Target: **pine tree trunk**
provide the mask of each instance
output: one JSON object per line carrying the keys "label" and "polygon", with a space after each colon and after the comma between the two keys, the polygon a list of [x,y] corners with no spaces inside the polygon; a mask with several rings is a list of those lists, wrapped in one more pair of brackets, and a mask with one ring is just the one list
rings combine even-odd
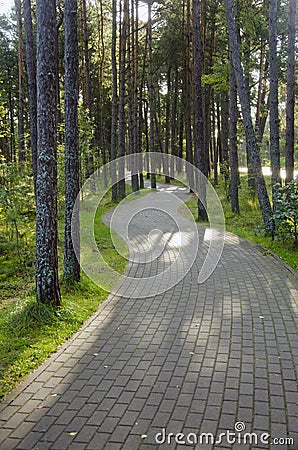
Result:
{"label": "pine tree trunk", "polygon": [[165,130],[165,148],[167,171],[165,177],[165,184],[169,184],[171,180],[169,174],[170,173],[169,169],[169,161],[167,155],[169,154],[170,138],[170,128],[171,114],[171,110],[170,105],[171,107],[172,85],[172,81],[171,76],[172,68],[170,65],[167,71],[167,84],[166,105],[166,116],[165,121],[166,119]]}
{"label": "pine tree trunk", "polygon": [[80,281],[80,266],[79,261],[76,255],[79,255],[80,240],[79,227],[80,229],[79,216],[79,209],[74,209],[76,199],[80,189],[79,172],[78,128],[78,86],[79,82],[78,67],[78,48],[77,25],[77,0],[65,0],[64,15],[65,13],[65,54],[64,58],[65,70],[65,187],[65,222],[64,263],[64,278],[67,282]]}
{"label": "pine tree trunk", "polygon": [[249,154],[256,183],[257,194],[264,223],[267,230],[272,232],[273,225],[272,210],[264,178],[262,172],[261,162],[259,152],[258,145],[254,131],[250,110],[249,92],[246,89],[238,44],[234,13],[234,0],[225,0],[226,15],[229,35],[229,41],[231,56],[231,60],[233,65],[241,107],[245,131]]}
{"label": "pine tree trunk", "polygon": [[[154,95],[153,72],[153,60],[152,37],[152,6],[153,0],[148,0],[148,22],[147,27],[148,45],[149,67],[149,118],[150,122],[149,139],[150,153],[155,152],[155,134],[154,130],[155,114],[155,100]],[[154,156],[151,160],[151,188],[156,190],[156,171],[155,160]]]}
{"label": "pine tree trunk", "polygon": [[228,183],[229,177],[229,143],[228,145],[229,137],[229,97],[228,92],[223,92],[221,99],[221,132],[222,154],[223,173],[226,184]]}
{"label": "pine tree trunk", "polygon": [[[251,109],[250,86],[250,71],[249,66],[250,68],[251,47],[250,36],[247,34],[244,35],[243,43],[244,51],[243,50],[244,57],[243,55],[244,63],[244,77],[245,87],[249,95],[249,109],[251,115]],[[247,177],[248,186],[252,194],[254,194],[256,190],[254,175],[248,147],[248,143],[246,141],[246,150],[247,172],[248,176]],[[238,28],[237,33],[240,38],[240,31]]]}
{"label": "pine tree trunk", "polygon": [[37,179],[36,218],[36,293],[38,301],[52,304],[56,306],[60,306],[60,294],[58,276],[57,231],[57,159],[56,136],[56,53],[57,38],[56,19],[56,0],[37,0],[36,9],[37,41],[37,129],[38,133],[37,154]]}
{"label": "pine tree trunk", "polygon": [[15,146],[15,133],[14,112],[14,102],[11,89],[10,89],[8,93],[8,99],[9,113],[10,133],[10,142],[9,161],[11,162],[15,162],[15,156],[16,151]]}
{"label": "pine tree trunk", "polygon": [[[117,133],[118,111],[118,103],[117,68],[116,52],[117,28],[117,1],[113,0],[112,5],[112,52],[111,56],[112,64],[112,107],[111,130],[111,162],[117,158]],[[116,182],[116,172],[115,168],[111,165],[112,191],[112,200],[117,200],[118,196],[118,185]]]}
{"label": "pine tree trunk", "polygon": [[[184,111],[185,127],[186,149],[186,160],[192,165],[194,161],[193,150],[192,125],[192,110],[193,112],[192,103],[192,95],[191,62],[191,55],[190,51],[191,43],[191,7],[190,0],[187,0],[186,9],[185,34],[183,54],[184,56],[184,93],[183,97],[184,101]],[[188,180],[193,187],[193,181],[192,176],[193,175],[189,174],[190,179]]]}
{"label": "pine tree trunk", "polygon": [[260,142],[259,138],[260,134],[260,127],[262,108],[263,104],[262,103],[263,85],[264,81],[264,72],[265,50],[265,41],[263,37],[262,36],[260,44],[261,48],[260,50],[259,65],[259,71],[258,92],[257,96],[256,115],[255,126],[256,134],[258,138],[258,142]]}
{"label": "pine tree trunk", "polygon": [[86,95],[86,102],[87,108],[89,112],[90,118],[92,115],[92,102],[91,87],[90,68],[89,45],[88,28],[87,21],[87,17],[86,0],[82,0],[82,5],[83,25],[84,47],[85,70]]}
{"label": "pine tree trunk", "polygon": [[[126,62],[127,33],[128,19],[128,13],[129,5],[128,0],[124,0],[124,7],[122,23],[121,29],[120,46],[119,88],[119,119],[118,142],[118,158],[125,156],[125,137],[126,131],[125,108],[125,84]],[[120,163],[119,166],[119,173],[118,194],[119,198],[124,198],[126,194],[125,189],[124,165]]]}
{"label": "pine tree trunk", "polygon": [[[89,42],[88,28],[87,15],[87,11],[86,0],[82,0],[82,12],[83,30],[84,52],[84,78],[86,98],[86,105],[88,112],[88,116],[91,121],[92,118],[93,111],[91,82],[90,67]],[[94,168],[94,161],[91,144],[89,144],[88,154],[87,154],[85,163],[86,165],[86,176],[88,177],[93,174]]]}
{"label": "pine tree trunk", "polygon": [[138,140],[137,133],[137,95],[138,89],[137,82],[138,78],[137,75],[138,67],[136,64],[136,46],[135,35],[136,31],[135,14],[135,9],[134,0],[131,0],[131,19],[130,21],[131,25],[128,31],[128,58],[129,62],[128,77],[128,91],[129,93],[128,98],[129,130],[129,152],[132,156],[132,172],[131,179],[133,192],[139,192],[139,183],[137,157],[137,144]]}
{"label": "pine tree trunk", "polygon": [[[97,14],[98,36],[98,43],[100,51],[99,60],[99,100],[97,101],[98,109],[98,126],[99,132],[98,141],[100,145],[102,161],[103,167],[107,162],[107,145],[105,136],[106,134],[104,123],[104,107],[105,109],[104,100],[104,70],[106,50],[104,35],[104,8],[103,1],[101,0],[99,2],[99,10],[97,6]],[[107,175],[104,167],[104,175],[106,181]]]}
{"label": "pine tree trunk", "polygon": [[286,114],[286,142],[285,146],[286,164],[286,181],[287,183],[293,180],[294,174],[294,116],[295,94],[295,35],[296,13],[296,0],[289,0],[289,18],[288,41],[288,55],[287,78],[287,91]]}
{"label": "pine tree trunk", "polygon": [[240,214],[239,201],[238,193],[239,173],[238,161],[237,144],[237,96],[236,83],[234,71],[232,65],[230,65],[230,102],[229,106],[230,126],[230,195],[232,210],[234,214]]}
{"label": "pine tree trunk", "polygon": [[15,0],[15,6],[17,15],[18,37],[18,87],[19,91],[18,118],[18,161],[20,168],[25,161],[25,140],[24,117],[24,66],[23,43],[23,36],[22,15],[22,11],[21,0]]}
{"label": "pine tree trunk", "polygon": [[[195,165],[207,178],[208,174],[208,167],[205,153],[204,138],[204,126],[202,104],[202,88],[201,84],[202,66],[201,34],[201,29],[200,24],[201,20],[200,13],[200,0],[193,0],[193,42],[194,46],[193,57],[193,66],[194,72],[193,76],[194,82],[194,145],[195,149],[194,156]],[[207,222],[208,218],[207,211],[206,188],[204,179],[200,177],[200,186],[198,186],[200,194],[198,201],[198,218]]]}
{"label": "pine tree trunk", "polygon": [[29,0],[23,0],[24,16],[24,22],[26,45],[26,63],[27,71],[28,93],[29,100],[30,122],[30,142],[32,153],[32,166],[34,182],[34,190],[36,194],[37,163],[37,98],[36,75],[36,63],[34,47],[33,28],[32,24],[31,1]]}
{"label": "pine tree trunk", "polygon": [[269,104],[270,118],[270,153],[272,177],[272,184],[276,183],[280,181],[280,161],[279,138],[279,126],[278,103],[278,72],[277,49],[277,18],[278,0],[269,0],[269,53],[270,93],[270,100]]}

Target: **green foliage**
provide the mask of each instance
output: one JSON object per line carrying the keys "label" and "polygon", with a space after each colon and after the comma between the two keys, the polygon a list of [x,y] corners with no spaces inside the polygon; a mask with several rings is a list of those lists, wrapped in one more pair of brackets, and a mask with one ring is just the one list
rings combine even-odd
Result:
{"label": "green foliage", "polygon": [[25,173],[19,174],[16,166],[12,164],[6,164],[4,159],[0,157],[0,189],[0,217],[2,217],[5,228],[0,228],[0,232],[3,239],[14,243],[18,258],[18,263],[24,268],[33,265],[34,257],[34,246],[35,232],[32,224],[32,220],[35,216],[35,201],[33,191],[33,182],[32,177]]}
{"label": "green foliage", "polygon": [[85,108],[80,103],[78,114],[79,136],[79,150],[81,166],[80,168],[81,178],[82,185],[86,179],[93,173],[94,165],[93,166],[94,152],[91,147],[91,143],[93,139],[94,135],[95,125],[92,119],[90,119],[88,110],[83,109]]}
{"label": "green foliage", "polygon": [[284,241],[294,239],[295,245],[298,245],[298,177],[284,186],[278,183],[273,186],[274,216],[275,223],[275,230],[276,236]]}
{"label": "green foliage", "polygon": [[[262,217],[256,196],[252,195],[247,185],[247,175],[241,175],[241,181],[239,189],[239,198],[241,214],[240,215],[232,213],[230,201],[226,197],[224,181],[222,180],[216,188],[217,193],[221,201],[225,215],[225,224],[227,230],[239,236],[252,241],[271,250],[298,272],[298,268],[297,247],[294,247],[292,242],[284,242],[276,240],[272,241],[271,237],[267,236],[260,232],[262,228]],[[194,217],[197,217],[197,200],[195,196],[191,200],[187,202],[187,205],[192,212]],[[265,177],[269,186],[271,177]]]}
{"label": "green foliage", "polygon": [[[97,310],[99,303],[107,297],[107,293],[98,287],[82,274],[80,283],[71,286],[61,283],[62,305],[59,309],[36,302],[34,288],[34,273],[29,271],[30,279],[25,282],[24,277],[16,273],[16,267],[17,255],[10,251],[13,247],[6,240],[2,240],[0,235],[0,262],[3,254],[6,266],[10,268],[10,272],[0,285],[1,294],[0,305],[0,398],[9,392],[20,381],[48,357],[85,322],[88,317]],[[111,237],[109,228],[105,226],[101,218],[102,214],[117,204],[111,201],[111,193],[108,193],[104,198],[97,212],[95,220],[95,234],[96,240],[105,259],[118,273],[124,273],[127,261],[115,249]],[[62,267],[63,249],[63,237],[64,231],[63,218],[59,222],[59,243],[58,250],[60,267]],[[130,186],[127,191],[131,192]]]}
{"label": "green foliage", "polygon": [[7,302],[1,305],[0,326],[0,398],[10,391],[19,381],[47,358],[51,353],[77,330],[92,313],[96,311],[99,303],[106,297],[106,293],[97,287],[91,282],[83,277],[82,282],[78,285],[67,289],[62,286],[63,306],[57,309],[37,302],[34,295],[23,295],[15,303]]}
{"label": "green foliage", "polygon": [[225,60],[218,60],[216,64],[214,65],[213,69],[213,73],[202,75],[202,84],[211,86],[216,92],[220,92],[229,91],[229,73],[230,69],[229,66],[229,62]]}
{"label": "green foliage", "polygon": [[7,112],[6,105],[5,107],[4,101],[2,87],[3,84],[1,80],[0,81],[0,140],[9,136],[9,130],[8,130],[6,118]]}

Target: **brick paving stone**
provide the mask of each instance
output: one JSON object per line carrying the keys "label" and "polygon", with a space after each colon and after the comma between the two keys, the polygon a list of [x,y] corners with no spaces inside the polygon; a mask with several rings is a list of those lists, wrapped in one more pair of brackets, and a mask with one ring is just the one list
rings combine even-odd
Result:
{"label": "brick paving stone", "polygon": [[[20,441],[19,439],[8,438],[3,442],[1,444],[1,450],[10,450],[17,449]],[[23,448],[25,448],[24,446]]]}
{"label": "brick paving stone", "polygon": [[[275,257],[265,256],[258,246],[227,233],[225,245],[220,262],[210,278],[202,285],[197,284],[198,269],[208,246],[203,244],[198,260],[182,281],[165,293],[146,298],[136,299],[129,295],[131,286],[126,285],[128,296],[110,295],[83,328],[0,404],[0,450],[25,449],[88,450],[133,450],[170,449],[181,450],[186,447],[174,443],[157,446],[154,436],[164,428],[169,432],[217,433],[233,429],[236,421],[244,421],[247,430],[267,432],[276,437],[296,437],[296,444],[288,446],[290,450],[297,450],[297,398],[296,374],[298,358],[296,330],[298,277]],[[159,262],[145,265],[130,264],[126,272],[132,276],[147,276],[156,273]],[[199,448],[231,448],[224,443],[220,446],[203,445]],[[203,242],[203,226],[199,225],[199,232]],[[186,194],[182,193],[180,199],[186,199]],[[247,448],[235,445],[233,449]],[[286,449],[279,445],[273,447]]]}

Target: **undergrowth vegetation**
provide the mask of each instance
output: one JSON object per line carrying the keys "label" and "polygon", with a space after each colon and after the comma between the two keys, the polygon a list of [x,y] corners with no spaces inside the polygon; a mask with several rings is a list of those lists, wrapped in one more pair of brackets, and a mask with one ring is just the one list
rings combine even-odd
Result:
{"label": "undergrowth vegetation", "polygon": [[[21,380],[42,362],[66,340],[97,310],[98,306],[107,296],[107,292],[98,287],[83,274],[80,283],[72,286],[61,284],[62,306],[57,308],[38,303],[35,298],[34,273],[34,242],[31,251],[32,264],[25,263],[19,257],[20,252],[26,251],[26,244],[19,240],[19,249],[16,251],[16,237],[11,235],[11,231],[5,222],[1,220],[0,233],[0,290],[1,294],[0,309],[0,400]],[[109,192],[104,198],[96,214],[94,232],[102,255],[119,273],[123,273],[126,266],[126,259],[115,250],[110,234],[110,229],[102,222],[102,215],[108,210],[117,205],[112,200]],[[62,218],[59,222],[59,266],[63,268],[63,236],[64,224]],[[34,215],[30,215],[31,234],[30,239],[34,240],[35,236],[34,227]],[[18,223],[20,235],[23,229],[21,219]],[[1,215],[5,218],[5,212],[2,208]],[[131,192],[130,187],[126,189]]]}
{"label": "undergrowth vegetation", "polygon": [[[37,303],[35,299],[34,274],[35,246],[35,230],[34,200],[22,185],[22,178],[16,173],[11,172],[11,179],[2,180],[0,196],[0,290],[1,294],[0,309],[0,399],[6,394],[21,380],[42,362],[64,342],[97,310],[99,303],[107,297],[107,292],[94,285],[83,273],[81,282],[73,286],[61,286],[62,306],[57,308]],[[283,238],[282,234],[273,241],[263,231],[261,214],[256,196],[248,189],[246,177],[241,175],[241,185],[239,191],[241,210],[241,215],[233,214],[227,195],[227,187],[223,180],[215,189],[223,205],[227,230],[257,243],[273,251],[298,272],[297,246],[294,245],[293,233]],[[94,228],[96,241],[102,255],[111,266],[120,273],[124,272],[127,260],[116,251],[111,238],[110,229],[103,224],[102,215],[116,205],[109,192],[104,198],[97,212]],[[59,230],[59,266],[63,267],[63,211],[60,211]],[[194,196],[186,203],[195,217],[197,214],[197,203]],[[287,198],[284,187],[277,191],[281,201]],[[136,194],[132,194],[126,201],[134,199]],[[9,195],[16,197],[12,205]],[[159,177],[157,181],[164,182],[164,177]],[[151,190],[144,190],[141,195],[145,195]],[[131,188],[127,185],[127,191],[131,194]],[[295,213],[296,203],[291,211]],[[285,220],[283,214],[279,221]],[[283,208],[288,206],[281,202]],[[298,199],[293,197],[293,201]]]}
{"label": "undergrowth vegetation", "polygon": [[[240,215],[234,214],[232,211],[230,202],[227,196],[227,187],[223,180],[219,185],[215,187],[217,193],[222,204],[225,216],[225,223],[227,231],[231,232],[239,236],[253,241],[275,253],[284,261],[290,265],[294,269],[298,272],[298,249],[295,245],[294,238],[288,234],[285,240],[282,234],[276,234],[274,241],[271,236],[267,236],[264,230],[261,213],[259,207],[257,196],[247,187],[247,175],[241,175],[241,181],[239,191]],[[195,196],[186,203],[194,216],[197,217],[197,201]],[[266,182],[270,185],[270,178],[266,176]]]}

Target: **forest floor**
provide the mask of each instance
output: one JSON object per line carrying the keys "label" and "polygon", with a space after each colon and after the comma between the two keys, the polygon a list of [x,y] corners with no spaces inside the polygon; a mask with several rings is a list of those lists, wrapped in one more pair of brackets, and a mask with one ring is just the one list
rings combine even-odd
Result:
{"label": "forest floor", "polygon": [[[198,284],[198,271],[207,247],[203,244],[202,253],[180,282],[154,296],[135,296],[128,277],[124,283],[122,293],[127,288],[128,295],[110,295],[79,331],[11,393],[5,398],[0,407],[1,447],[10,450],[15,448],[66,449],[157,449],[162,441],[170,439],[170,448],[179,448],[175,437],[197,443],[207,448],[206,433],[217,442],[211,448],[231,448],[226,432],[237,432],[237,441],[244,448],[266,449],[271,441],[277,449],[297,449],[297,372],[298,350],[297,346],[298,282],[297,273],[254,243],[227,232],[224,249],[220,260],[212,275],[203,284]],[[129,263],[125,274],[146,283],[150,282],[148,276],[156,274],[158,268],[164,269],[170,261],[166,251],[156,263],[149,258],[146,264]],[[141,248],[147,237],[147,231],[143,232],[144,216],[139,216],[132,224],[131,234]],[[160,229],[168,226],[168,217],[161,217]],[[244,429],[253,441],[244,446]],[[205,235],[205,225],[197,224],[200,235]],[[162,193],[150,194],[162,198]],[[137,201],[142,205],[142,198],[138,197]],[[134,289],[141,292],[137,283]]]}
{"label": "forest floor", "polygon": [[[49,307],[36,304],[34,293],[34,245],[30,246],[31,242],[17,248],[16,242],[12,232],[3,227],[0,230],[0,290],[1,294],[0,313],[0,399],[51,354],[60,345],[74,333],[97,309],[99,304],[107,297],[107,293],[99,288],[83,275],[81,284],[72,288],[62,285],[62,306],[60,310],[56,311]],[[225,213],[227,230],[257,243],[274,252],[298,272],[298,266],[297,249],[290,243],[274,241],[263,235],[261,228],[261,216],[256,199],[248,190],[246,186],[246,177],[242,176],[240,192],[241,216],[232,214],[230,205],[227,199],[225,186],[222,182],[216,189],[222,203]],[[126,261],[114,248],[109,228],[105,226],[101,219],[102,214],[116,205],[107,197],[98,212],[96,219],[96,235],[105,258],[119,273],[123,273],[126,266]],[[62,268],[63,248],[63,221],[59,220],[59,263]],[[190,198],[186,203],[196,217],[196,198]],[[157,182],[163,182],[165,177],[158,177]]]}

